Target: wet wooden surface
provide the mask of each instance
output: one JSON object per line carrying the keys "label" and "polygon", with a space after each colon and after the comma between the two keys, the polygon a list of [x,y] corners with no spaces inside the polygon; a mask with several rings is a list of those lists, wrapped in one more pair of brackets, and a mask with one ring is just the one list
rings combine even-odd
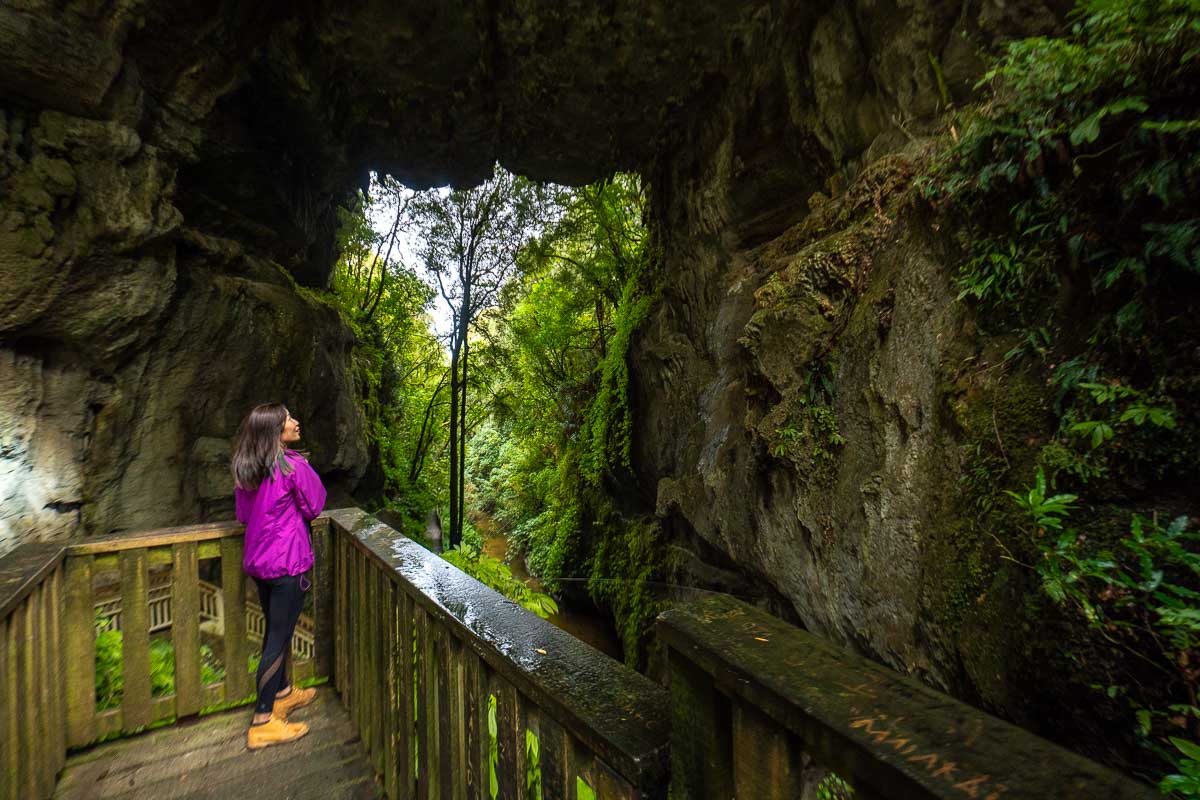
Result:
{"label": "wet wooden surface", "polygon": [[106,798],[188,798],[270,798],[274,800],[301,800],[308,798],[365,800],[384,796],[348,714],[333,689],[321,688],[313,705],[294,711],[290,719],[309,723],[310,732],[300,740],[255,751],[246,749],[246,731],[251,714],[249,707],[221,713],[98,746],[69,757],[53,798],[64,800],[102,800]]}

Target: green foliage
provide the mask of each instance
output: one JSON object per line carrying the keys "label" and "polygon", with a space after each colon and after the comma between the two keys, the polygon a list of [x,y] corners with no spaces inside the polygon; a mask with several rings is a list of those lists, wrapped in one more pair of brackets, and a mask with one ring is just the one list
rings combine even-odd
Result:
{"label": "green foliage", "polygon": [[1046,595],[1057,604],[1077,610],[1087,626],[1112,645],[1152,666],[1158,678],[1157,691],[1149,692],[1143,687],[1114,684],[1102,687],[1110,698],[1125,694],[1135,715],[1139,737],[1170,761],[1183,773],[1167,777],[1162,784],[1186,797],[1195,766],[1188,748],[1179,748],[1185,757],[1178,760],[1165,747],[1171,730],[1190,729],[1194,737],[1200,713],[1195,701],[1200,684],[1200,671],[1193,666],[1200,650],[1200,551],[1200,534],[1189,531],[1187,517],[1178,517],[1166,525],[1134,513],[1127,532],[1114,547],[1092,546],[1087,535],[1067,525],[1067,517],[1075,498],[1072,494],[1047,497],[1045,479],[1040,468],[1035,485],[1024,495],[1009,493],[1037,527],[1038,538],[1051,528],[1058,535],[1035,541],[1042,557],[1033,565]]}
{"label": "green foliage", "polygon": [[[1200,223],[1191,204],[1200,174],[1200,121],[1187,117],[1195,114],[1200,61],[1194,58],[1200,43],[1200,7],[1192,0],[1085,0],[1077,5],[1068,35],[1012,41],[979,85],[992,89],[990,101],[961,115],[962,135],[925,181],[925,194],[936,203],[963,210],[969,256],[959,273],[960,298],[970,298],[998,322],[1007,315],[1028,325],[1068,274],[1092,290],[1102,314],[1095,314],[1094,343],[1113,338],[1130,341],[1145,332],[1155,290],[1200,274]],[[980,226],[975,219],[996,220],[998,215],[982,213],[999,205],[1011,207],[1001,225]]]}
{"label": "green foliage", "polygon": [[545,619],[558,612],[558,607],[553,598],[546,594],[532,590],[525,583],[514,577],[508,565],[465,542],[461,545],[445,552],[441,555],[445,560],[516,602],[524,608]]}
{"label": "green foliage", "polygon": [[[103,710],[119,707],[123,697],[123,637],[121,631],[108,629],[109,619],[97,612],[96,617],[97,632],[95,641],[96,655],[95,691],[97,710]],[[167,638],[152,638],[150,642],[150,668],[152,695],[159,696],[174,694],[175,689],[175,664],[173,643]],[[203,686],[223,681],[225,677],[224,667],[207,644],[201,644],[201,681]],[[256,672],[260,655],[253,652],[248,658],[248,672]]]}
{"label": "green foliage", "polygon": [[488,694],[488,708],[487,725],[489,738],[488,743],[489,793],[494,800],[499,796],[499,784],[497,775],[498,753],[497,697],[493,694]]}
{"label": "green foliage", "polygon": [[1166,776],[1159,784],[1159,790],[1165,794],[1188,798],[1200,797],[1200,746],[1192,742],[1173,737],[1169,739],[1181,756],[1178,760],[1178,766],[1180,773]]}
{"label": "green foliage", "polygon": [[[444,443],[447,412],[445,355],[427,312],[434,292],[401,257],[400,238],[416,225],[412,218],[413,194],[388,178],[374,178],[369,195],[359,194],[349,208],[340,210],[338,240],[341,255],[333,271],[330,300],[356,335],[352,361],[359,396],[366,420],[367,445],[378,457],[383,474],[379,500],[405,517],[404,534],[422,541],[428,511],[441,505],[445,494],[446,466],[438,457],[431,458]],[[372,217],[388,220],[389,234],[378,234],[371,225]]]}
{"label": "green foliage", "polygon": [[540,741],[538,737],[532,730],[525,729],[526,765],[525,795],[527,800],[542,800],[542,780],[540,764]]}
{"label": "green foliage", "polygon": [[817,800],[853,800],[855,794],[852,786],[845,780],[836,774],[831,772],[826,775],[819,783],[817,787]]}
{"label": "green foliage", "polygon": [[491,515],[506,532],[509,542],[524,552],[529,569],[555,593],[583,581],[590,598],[616,615],[630,661],[639,660],[650,622],[659,607],[649,588],[664,565],[656,526],[619,510],[611,498],[629,488],[632,478],[632,410],[629,404],[629,348],[658,294],[654,258],[642,223],[643,193],[637,178],[618,176],[612,180],[566,193],[561,219],[520,253],[520,277],[508,289],[495,328],[498,375],[493,385],[492,419],[482,425],[469,445],[468,474],[476,507]]}
{"label": "green foliage", "polygon": [[1077,498],[1075,494],[1058,494],[1047,497],[1047,486],[1044,471],[1039,467],[1037,471],[1035,484],[1023,495],[1010,491],[1006,491],[1037,525],[1039,530],[1051,529],[1058,530],[1062,528],[1062,519],[1070,510]]}

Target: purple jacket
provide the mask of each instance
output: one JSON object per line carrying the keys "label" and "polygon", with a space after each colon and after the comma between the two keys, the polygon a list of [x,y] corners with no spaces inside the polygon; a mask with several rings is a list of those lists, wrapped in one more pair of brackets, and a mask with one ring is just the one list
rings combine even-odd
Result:
{"label": "purple jacket", "polygon": [[253,577],[266,579],[302,574],[311,568],[314,561],[307,522],[318,516],[324,507],[326,492],[317,474],[300,454],[288,449],[284,455],[292,467],[292,472],[283,476],[278,469],[254,491],[235,488],[236,518],[246,525],[243,568],[245,573]]}

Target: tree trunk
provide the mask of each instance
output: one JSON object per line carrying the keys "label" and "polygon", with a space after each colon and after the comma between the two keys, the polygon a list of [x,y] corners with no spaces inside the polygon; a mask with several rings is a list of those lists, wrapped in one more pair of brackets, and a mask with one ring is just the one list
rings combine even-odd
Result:
{"label": "tree trunk", "polygon": [[461,416],[459,431],[460,441],[459,474],[458,481],[460,489],[460,515],[456,532],[457,539],[461,542],[465,518],[465,471],[467,428],[467,408],[468,366],[469,344],[464,335],[462,361],[462,379],[461,383],[462,397],[459,409]]}
{"label": "tree trunk", "polygon": [[459,513],[457,442],[458,424],[458,366],[460,350],[460,346],[457,342],[452,351],[450,388],[451,394],[450,427],[449,435],[450,441],[450,466],[449,470],[450,486],[449,511],[449,546],[452,548],[458,545],[460,540],[456,538],[456,523]]}

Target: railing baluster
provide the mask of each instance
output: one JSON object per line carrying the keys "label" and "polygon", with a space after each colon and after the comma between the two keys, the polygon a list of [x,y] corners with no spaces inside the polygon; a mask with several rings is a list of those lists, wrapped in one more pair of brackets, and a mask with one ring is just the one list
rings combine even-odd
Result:
{"label": "railing baluster", "polygon": [[347,613],[349,606],[346,556],[346,550],[349,545],[348,539],[344,537],[335,537],[333,549],[335,562],[334,567],[334,580],[335,602],[334,611],[335,621],[334,626],[335,682],[342,704],[349,708],[349,690],[352,678],[349,672],[349,661],[347,655],[347,640],[349,629]]}
{"label": "railing baluster", "polygon": [[147,725],[152,721],[148,612],[148,569],[145,549],[121,551],[120,559],[122,602],[122,653],[123,675],[122,729],[132,731]]}
{"label": "railing baluster", "polygon": [[398,649],[399,695],[399,781],[401,789],[395,797],[405,798],[414,797],[416,790],[415,754],[414,749],[417,740],[416,729],[416,690],[414,653],[414,642],[413,601],[407,593],[401,590],[396,593],[400,612]]}
{"label": "railing baluster", "polygon": [[354,632],[353,650],[354,656],[354,664],[352,668],[356,683],[354,706],[355,710],[355,717],[365,750],[370,751],[370,730],[366,724],[368,709],[368,695],[370,688],[366,672],[366,649],[368,645],[367,635],[364,627],[367,616],[366,609],[366,594],[364,586],[366,568],[364,555],[356,548],[353,552],[354,568],[353,572]]}
{"label": "railing baluster", "polygon": [[773,723],[759,710],[748,704],[738,702],[733,709],[733,763],[735,792],[738,797],[752,797],[767,800],[784,800],[802,796],[802,768],[799,749],[789,746],[789,737],[785,729]]}
{"label": "railing baluster", "polygon": [[387,651],[384,645],[383,630],[385,612],[382,573],[378,565],[367,558],[369,595],[367,600],[369,641],[368,655],[371,695],[369,720],[372,733],[372,761],[376,774],[382,774],[385,750],[384,742],[385,730],[383,711],[386,706],[387,688],[384,681]]}
{"label": "railing baluster", "polygon": [[560,725],[546,715],[541,715],[538,720],[539,758],[542,778],[543,800],[564,800],[572,795],[574,788],[574,780],[571,771],[571,756],[573,745]]}
{"label": "railing baluster", "polygon": [[199,620],[200,611],[198,561],[198,550],[195,542],[182,542],[174,545],[171,595],[172,611],[172,639],[174,647],[175,687],[175,714],[180,718],[197,714],[201,707],[201,666]]}
{"label": "railing baluster", "polygon": [[488,747],[486,678],[484,664],[469,648],[463,647],[463,656],[465,663],[465,754],[466,761],[465,770],[466,797],[470,800],[490,800],[487,770]]}
{"label": "railing baluster", "polygon": [[497,800],[517,800],[521,797],[524,779],[524,747],[523,732],[519,732],[519,715],[516,692],[506,680],[494,674],[491,681],[490,693],[496,696],[497,760],[496,771],[499,790]]}
{"label": "railing baluster", "polygon": [[691,662],[681,658],[668,658],[672,716],[671,775],[683,796],[691,798],[718,798],[722,800],[733,796],[731,744],[731,724],[728,699],[715,687],[710,677]]}
{"label": "railing baluster", "polygon": [[243,543],[241,538],[228,537],[221,539],[220,550],[224,619],[225,675],[226,702],[238,702],[250,696],[254,690],[253,680],[248,671],[248,650],[246,638],[246,577],[242,571]]}
{"label": "railing baluster", "polygon": [[417,795],[420,800],[433,800],[441,797],[438,792],[437,745],[437,703],[436,684],[432,661],[433,645],[429,618],[424,609],[418,606],[415,610],[415,623],[417,635],[416,666],[417,710],[417,736],[418,790]]}
{"label": "railing baluster", "polygon": [[447,634],[446,639],[447,646],[448,682],[445,689],[448,700],[448,715],[445,722],[450,731],[449,744],[449,756],[451,781],[449,785],[451,790],[446,794],[450,800],[466,800],[466,784],[463,777],[469,773],[470,763],[467,758],[466,746],[465,677],[465,659],[469,657],[469,649],[455,637]]}
{"label": "railing baluster", "polygon": [[381,648],[384,660],[383,671],[384,694],[383,715],[384,742],[383,753],[383,785],[388,796],[394,798],[399,797],[398,780],[398,752],[397,745],[400,734],[399,679],[398,671],[399,649],[399,623],[398,590],[391,580],[385,578],[382,583],[384,635]]}
{"label": "railing baluster", "polygon": [[65,567],[66,581],[64,655],[66,681],[67,745],[81,746],[95,740],[95,632],[92,584],[92,555],[68,556]]}
{"label": "railing baluster", "polygon": [[0,618],[0,678],[4,679],[0,690],[3,694],[0,698],[0,782],[1,796],[6,799],[19,797],[17,775],[19,759],[18,750],[18,707],[20,700],[17,691],[17,655],[15,614]]}
{"label": "railing baluster", "polygon": [[453,796],[451,789],[454,783],[453,762],[453,730],[455,722],[451,715],[451,701],[452,683],[450,671],[450,645],[449,638],[444,628],[436,624],[432,626],[435,647],[435,656],[434,671],[438,702],[435,711],[438,722],[437,774],[443,800],[450,800]]}
{"label": "railing baluster", "polygon": [[20,745],[20,759],[18,764],[19,784],[25,796],[38,797],[37,772],[34,768],[38,747],[33,731],[38,702],[35,686],[36,674],[34,659],[32,597],[27,597],[13,614],[19,625],[17,634],[19,663],[19,696],[22,708],[17,734]]}
{"label": "railing baluster", "polygon": [[54,685],[59,679],[57,643],[51,639],[51,617],[57,617],[57,608],[50,612],[50,580],[46,579],[31,595],[35,603],[34,628],[40,704],[37,725],[39,784],[46,798],[52,793],[58,768],[59,755],[55,746],[57,738],[55,696]]}
{"label": "railing baluster", "polygon": [[334,618],[333,577],[334,573],[332,539],[332,529],[328,520],[317,520],[311,526],[314,555],[313,598],[314,649],[311,655],[315,677],[332,677],[334,668],[333,651]]}
{"label": "railing baluster", "polygon": [[54,751],[57,755],[55,771],[56,775],[66,764],[66,667],[60,656],[63,648],[63,638],[62,621],[64,568],[60,565],[55,570],[51,579],[51,640],[53,644],[52,652],[55,660],[54,670],[56,677],[54,685],[54,728],[56,733],[53,745]]}

